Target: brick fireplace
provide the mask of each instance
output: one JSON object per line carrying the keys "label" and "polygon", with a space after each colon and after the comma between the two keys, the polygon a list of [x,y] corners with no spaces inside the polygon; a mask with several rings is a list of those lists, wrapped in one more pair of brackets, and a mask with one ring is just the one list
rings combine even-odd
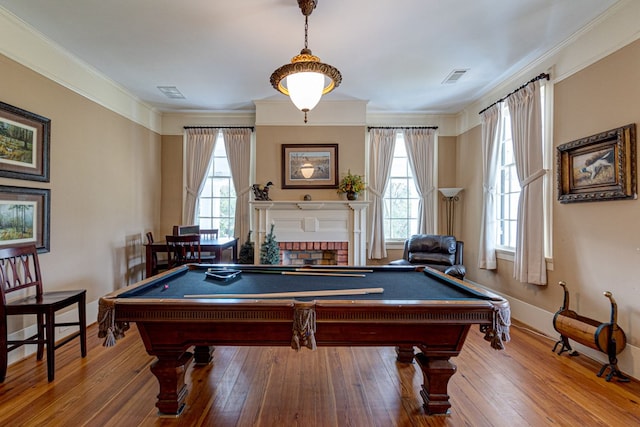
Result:
{"label": "brick fireplace", "polygon": [[309,265],[348,265],[348,242],[279,242],[281,264],[286,265],[302,266]]}
{"label": "brick fireplace", "polygon": [[[255,231],[255,259],[259,260],[260,248],[273,223],[275,237],[281,249],[281,259],[289,263],[293,258],[296,264],[305,265],[305,264],[330,262],[334,265],[366,265],[366,208],[370,205],[368,201],[252,201],[251,205],[253,209],[253,227]],[[285,254],[289,259],[284,259]]]}

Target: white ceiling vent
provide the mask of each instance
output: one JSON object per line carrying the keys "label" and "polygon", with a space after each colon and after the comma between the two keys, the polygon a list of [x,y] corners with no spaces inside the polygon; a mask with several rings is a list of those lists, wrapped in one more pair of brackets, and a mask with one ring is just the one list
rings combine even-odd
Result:
{"label": "white ceiling vent", "polygon": [[173,99],[185,99],[185,96],[174,86],[157,86],[158,89],[167,97]]}
{"label": "white ceiling vent", "polygon": [[442,83],[445,84],[452,84],[457,83],[458,80],[466,74],[469,69],[455,69],[446,77]]}

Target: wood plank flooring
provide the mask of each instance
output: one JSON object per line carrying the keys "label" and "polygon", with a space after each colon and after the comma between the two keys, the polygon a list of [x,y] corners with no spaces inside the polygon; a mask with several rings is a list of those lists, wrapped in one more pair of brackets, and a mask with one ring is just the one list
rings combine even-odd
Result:
{"label": "wood plank flooring", "polygon": [[37,362],[33,356],[10,366],[5,382],[0,385],[0,426],[368,426],[631,426],[640,425],[640,383],[635,380],[629,383],[609,382],[595,376],[601,365],[583,356],[573,357],[551,353],[554,340],[530,332],[521,327],[512,327],[512,340],[505,351],[492,350],[476,327],[472,328],[461,355],[453,360],[459,368],[449,384],[452,408],[449,416],[425,416],[419,391],[423,380],[418,366],[395,363],[394,348],[368,348],[322,347],[315,351],[304,350],[297,352],[285,347],[218,347],[214,353],[214,363],[203,367],[190,366],[186,376],[189,388],[186,411],[178,418],[159,418],[154,407],[158,385],[148,366],[154,359],[146,353],[135,327],[113,348],[103,348],[97,336],[97,327],[89,327],[89,354],[81,360],[78,344],[68,345],[57,351],[55,381],[49,385],[46,379],[46,362]]}

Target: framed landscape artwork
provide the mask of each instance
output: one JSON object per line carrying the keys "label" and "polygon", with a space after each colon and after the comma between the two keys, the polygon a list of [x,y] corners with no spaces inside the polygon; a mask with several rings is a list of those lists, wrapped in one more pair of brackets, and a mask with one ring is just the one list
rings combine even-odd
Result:
{"label": "framed landscape artwork", "polygon": [[624,126],[557,146],[557,157],[556,161],[557,171],[558,199],[561,203],[626,199],[637,199],[636,130],[635,123]]}
{"label": "framed landscape artwork", "polygon": [[38,115],[4,103],[0,102],[0,177],[38,181],[49,182],[49,156],[50,134],[50,120]]}
{"label": "framed landscape artwork", "polygon": [[290,189],[337,188],[338,184],[338,144],[282,144],[282,189]]}
{"label": "framed landscape artwork", "polygon": [[39,252],[48,252],[50,248],[50,231],[49,227],[50,211],[50,190],[7,186],[0,186],[0,247],[18,246],[30,243],[35,244]]}

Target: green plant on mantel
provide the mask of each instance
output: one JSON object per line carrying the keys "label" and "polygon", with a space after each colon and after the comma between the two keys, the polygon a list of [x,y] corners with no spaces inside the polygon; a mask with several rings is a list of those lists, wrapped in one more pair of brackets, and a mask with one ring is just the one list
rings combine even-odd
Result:
{"label": "green plant on mantel", "polygon": [[353,174],[349,170],[347,174],[342,179],[339,184],[338,188],[337,193],[341,194],[342,193],[353,193],[357,194],[361,192],[365,189],[365,183],[363,178],[361,175]]}

